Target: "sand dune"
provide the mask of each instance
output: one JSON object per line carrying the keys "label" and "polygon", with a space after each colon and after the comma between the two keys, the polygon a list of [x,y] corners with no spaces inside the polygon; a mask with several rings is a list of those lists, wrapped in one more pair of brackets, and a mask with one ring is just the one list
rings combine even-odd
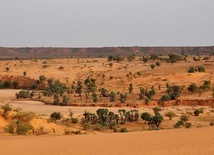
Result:
{"label": "sand dune", "polygon": [[213,154],[214,148],[214,137],[213,133],[214,129],[213,127],[205,127],[207,128],[184,129],[171,130],[151,131],[140,132],[120,133],[100,133],[96,135],[65,136],[50,136],[32,137],[26,136],[22,137],[16,136],[1,136],[0,138],[1,154],[13,155],[36,154],[44,155],[47,154],[57,155],[59,154],[63,155],[72,154],[112,154],[110,155],[119,154],[150,154],[148,155],[157,154],[183,155],[187,154],[202,155],[200,154],[206,155]]}

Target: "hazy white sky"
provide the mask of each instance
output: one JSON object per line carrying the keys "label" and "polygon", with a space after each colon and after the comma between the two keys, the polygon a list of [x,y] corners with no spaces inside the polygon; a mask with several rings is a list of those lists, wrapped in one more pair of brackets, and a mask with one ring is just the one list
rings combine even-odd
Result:
{"label": "hazy white sky", "polygon": [[214,0],[0,0],[0,46],[15,47],[24,47],[28,46],[39,47],[86,47],[121,46],[189,46],[214,45]]}

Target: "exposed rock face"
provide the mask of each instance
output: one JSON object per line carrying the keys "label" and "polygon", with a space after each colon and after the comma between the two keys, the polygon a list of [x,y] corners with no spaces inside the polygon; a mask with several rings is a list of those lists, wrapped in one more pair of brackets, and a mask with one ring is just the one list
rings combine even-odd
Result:
{"label": "exposed rock face", "polygon": [[31,88],[31,86],[35,85],[37,89],[43,89],[45,87],[44,83],[38,83],[37,80],[33,79],[29,77],[21,76],[0,76],[0,82],[3,83],[6,81],[10,83],[10,86],[7,88],[14,88],[14,84],[12,83],[17,82],[17,85],[16,89],[26,89]]}
{"label": "exposed rock face", "polygon": [[202,100],[198,100],[198,99],[196,100],[181,100],[165,101],[160,101],[157,103],[161,106],[174,106],[178,105],[193,106],[199,105],[202,106],[214,106],[214,99]]}

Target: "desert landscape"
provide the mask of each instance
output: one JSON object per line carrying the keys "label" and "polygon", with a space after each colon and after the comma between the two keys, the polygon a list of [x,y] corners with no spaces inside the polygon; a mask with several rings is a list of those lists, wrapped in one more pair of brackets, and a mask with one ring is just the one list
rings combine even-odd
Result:
{"label": "desert landscape", "polygon": [[[183,53],[173,53],[164,55],[153,53],[140,56],[136,56],[132,54],[121,56],[117,54],[101,58],[93,58],[75,57],[40,59],[38,58],[3,60],[0,61],[0,69],[1,73],[0,78],[0,104],[1,108],[0,113],[0,145],[2,146],[1,153],[8,154],[117,154],[212,154],[214,147],[213,127],[214,123],[214,70],[213,55],[209,54],[199,55],[186,55]],[[13,149],[9,148],[13,145]]]}

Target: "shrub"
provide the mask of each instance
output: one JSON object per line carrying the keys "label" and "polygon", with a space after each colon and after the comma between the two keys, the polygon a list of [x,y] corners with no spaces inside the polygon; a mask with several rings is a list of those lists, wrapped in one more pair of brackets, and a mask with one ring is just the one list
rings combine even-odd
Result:
{"label": "shrub", "polygon": [[149,121],[151,118],[152,117],[150,113],[146,112],[145,112],[141,114],[141,118],[145,121],[145,123]]}
{"label": "shrub", "polygon": [[201,113],[203,113],[203,108],[199,108],[201,109],[197,109],[194,111],[194,115],[197,116]]}
{"label": "shrub", "polygon": [[109,63],[109,66],[112,67],[113,65],[113,63]]}
{"label": "shrub", "polygon": [[8,103],[7,103],[3,105],[2,104],[1,108],[3,111],[2,117],[3,115],[4,119],[8,114],[8,112],[12,110],[12,106]]}
{"label": "shrub", "polygon": [[127,128],[122,128],[121,127],[120,132],[128,132]]}
{"label": "shrub", "polygon": [[19,82],[15,81],[13,83],[13,88],[16,89],[18,88],[18,83]]}
{"label": "shrub", "polygon": [[12,123],[8,124],[4,129],[6,133],[7,132],[11,134],[14,134],[15,132],[15,127],[16,127],[14,123]]}
{"label": "shrub", "polygon": [[187,128],[191,127],[191,123],[186,122],[189,121],[189,115],[183,114],[180,118],[180,119],[177,123],[173,125],[175,129],[176,128],[185,127]]}
{"label": "shrub", "polygon": [[116,93],[115,92],[111,92],[109,95],[110,99],[110,102],[114,102],[115,101]]}
{"label": "shrub", "polygon": [[188,70],[188,73],[192,73],[197,72],[197,69],[195,67],[191,66],[190,67]]}
{"label": "shrub", "polygon": [[16,98],[29,98],[30,96],[30,92],[28,91],[18,91],[20,92],[16,93]]}
{"label": "shrub", "polygon": [[155,107],[152,109],[154,112],[154,114],[159,114],[159,111],[161,111],[161,107]]}
{"label": "shrub", "polygon": [[156,126],[156,129],[159,129],[160,125],[163,120],[163,116],[158,113],[155,113],[155,116],[154,116],[150,119],[149,124],[152,128],[155,128]]}
{"label": "shrub", "polygon": [[73,118],[72,117],[71,122],[75,124],[78,123],[79,119],[78,121],[78,118]]}
{"label": "shrub", "polygon": [[196,116],[199,116],[200,112],[201,113],[197,108],[194,112],[195,117]]}
{"label": "shrub", "polygon": [[93,99],[93,102],[97,102],[98,101],[97,94],[93,93],[92,95]]}
{"label": "shrub", "polygon": [[20,123],[22,122],[18,121],[15,123],[17,124],[16,133],[19,135],[26,135],[29,131],[33,129],[33,126],[30,124]]}
{"label": "shrub", "polygon": [[205,80],[203,85],[200,87],[203,89],[210,89],[211,81],[209,80]]}
{"label": "shrub", "polygon": [[205,68],[203,67],[198,67],[198,72],[205,72]]}
{"label": "shrub", "polygon": [[185,124],[185,128],[190,128],[192,124],[189,122]]}
{"label": "shrub", "polygon": [[190,84],[188,88],[187,88],[189,92],[196,92],[198,90],[198,86],[194,83],[193,83],[191,84]]}
{"label": "shrub", "polygon": [[88,130],[92,128],[91,127],[90,123],[87,123],[87,122],[83,124],[83,128],[84,130]]}
{"label": "shrub", "polygon": [[11,69],[8,67],[5,68],[7,72]]}
{"label": "shrub", "polygon": [[26,76],[27,74],[26,70],[25,72],[24,70],[23,75]]}
{"label": "shrub", "polygon": [[214,126],[214,121],[210,123],[210,126]]}
{"label": "shrub", "polygon": [[61,66],[60,65],[59,70],[63,70],[64,68],[65,67]]}
{"label": "shrub", "polygon": [[127,94],[125,94],[127,93],[123,94],[121,92],[120,97],[119,99],[121,103],[125,103],[125,102],[127,98]]}
{"label": "shrub", "polygon": [[54,112],[49,116],[53,119],[55,120],[59,120],[63,117],[62,116],[60,112]]}
{"label": "shrub", "polygon": [[13,119],[16,119],[20,121],[25,123],[29,123],[35,116],[35,113],[31,112],[18,112],[14,117],[13,115]]}
{"label": "shrub", "polygon": [[172,111],[168,111],[165,115],[167,118],[168,116],[171,121],[174,116],[175,118],[175,113]]}
{"label": "shrub", "polygon": [[166,94],[162,96],[160,100],[163,101],[167,101],[171,100],[171,96],[168,94]]}
{"label": "shrub", "polygon": [[150,65],[151,69],[154,69],[156,67],[154,66],[156,65],[152,64]]}
{"label": "shrub", "polygon": [[39,76],[39,81],[42,82],[46,80],[46,77],[44,75],[40,75],[42,76]]}
{"label": "shrub", "polygon": [[161,66],[160,62],[156,62],[156,66]]}
{"label": "shrub", "polygon": [[68,96],[64,95],[63,98],[63,100],[61,104],[59,105],[63,106],[66,106],[68,103],[70,99]]}

